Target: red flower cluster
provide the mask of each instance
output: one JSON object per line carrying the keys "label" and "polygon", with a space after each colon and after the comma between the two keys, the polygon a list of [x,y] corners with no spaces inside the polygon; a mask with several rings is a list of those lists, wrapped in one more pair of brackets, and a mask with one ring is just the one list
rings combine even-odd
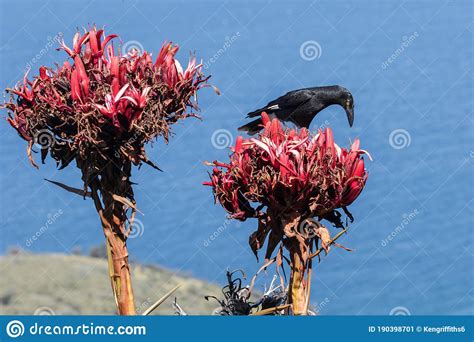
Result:
{"label": "red flower cluster", "polygon": [[193,101],[198,89],[207,86],[207,78],[201,72],[201,64],[197,65],[194,57],[191,58],[185,71],[175,57],[179,47],[170,43],[165,43],[154,61],[148,51],[141,52],[135,49],[123,55],[114,49],[115,34],[105,36],[103,29],[98,30],[94,27],[82,34],[78,33],[74,36],[72,48],[67,46],[62,40],[59,50],[64,50],[71,58],[55,68],[40,67],[38,76],[30,81],[25,73],[23,84],[8,90],[12,97],[2,106],[9,111],[8,121],[29,144],[29,152],[34,142],[38,144],[38,135],[46,132],[50,136],[46,140],[56,142],[54,147],[42,146],[42,159],[49,149],[53,158],[63,166],[76,157],[86,159],[91,155],[104,157],[94,162],[98,167],[112,158],[130,160],[135,164],[148,161],[145,155],[143,144],[160,136],[168,139],[170,125],[180,119],[195,115],[187,109],[197,109],[197,104]]}
{"label": "red flower cluster", "polygon": [[[72,116],[76,114],[85,115],[96,110],[102,114],[104,121],[111,123],[120,130],[129,130],[133,123],[140,120],[143,112],[148,105],[151,109],[158,101],[162,110],[166,110],[166,104],[175,103],[189,94],[194,94],[205,80],[200,73],[201,65],[196,65],[195,58],[191,58],[185,71],[174,57],[179,48],[171,43],[165,43],[155,61],[147,51],[141,53],[135,50],[123,56],[117,54],[114,49],[112,40],[118,36],[114,34],[108,35],[102,41],[105,32],[101,29],[94,28],[83,34],[77,33],[74,38],[72,49],[61,41],[61,48],[74,60],[72,65],[68,60],[55,70],[42,66],[39,71],[40,75],[30,82],[25,74],[23,85],[8,91],[18,96],[18,102],[12,101],[5,106],[13,111],[13,116],[7,120],[27,141],[33,138],[29,133],[29,116],[43,108],[47,109],[50,113],[61,112]],[[162,89],[164,84],[169,89]]]}
{"label": "red flower cluster", "polygon": [[239,135],[228,164],[215,161],[210,182],[203,183],[213,187],[216,198],[232,217],[241,220],[256,216],[255,210],[250,206],[250,202],[258,203],[267,208],[273,213],[284,217],[286,213],[297,213],[304,218],[318,217],[320,219],[332,219],[334,210],[351,204],[358,196],[364,187],[367,177],[362,155],[367,153],[359,148],[359,139],[355,140],[349,150],[339,147],[334,141],[331,129],[327,128],[324,132],[320,130],[316,135],[311,135],[306,128],[299,131],[283,129],[278,119],[269,120],[265,112],[261,114],[265,130],[256,138],[244,139]]}

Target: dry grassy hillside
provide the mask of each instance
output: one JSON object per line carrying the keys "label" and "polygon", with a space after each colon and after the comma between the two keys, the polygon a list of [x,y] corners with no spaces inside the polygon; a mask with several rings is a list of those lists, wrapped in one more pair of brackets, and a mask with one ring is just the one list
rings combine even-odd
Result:
{"label": "dry grassy hillside", "polygon": [[[56,254],[31,254],[20,253],[0,256],[0,314],[35,314],[46,314],[50,313],[60,315],[73,314],[115,314],[115,308],[108,275],[106,259],[95,258],[84,256]],[[163,315],[175,313],[171,303],[176,295],[179,305],[190,314],[210,314],[219,305],[215,302],[209,302],[204,299],[204,295],[219,295],[221,290],[218,286],[160,268],[132,264],[132,275],[138,313],[142,312],[177,284],[181,284],[180,288],[164,303],[153,313]]]}

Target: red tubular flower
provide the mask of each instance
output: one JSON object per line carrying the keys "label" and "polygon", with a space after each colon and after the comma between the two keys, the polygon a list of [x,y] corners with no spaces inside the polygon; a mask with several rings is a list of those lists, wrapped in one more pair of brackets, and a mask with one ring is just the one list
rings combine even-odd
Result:
{"label": "red tubular flower", "polygon": [[94,105],[98,108],[101,113],[114,121],[114,123],[118,125],[118,122],[116,118],[119,113],[124,113],[124,109],[125,109],[123,105],[127,100],[136,106],[137,102],[132,98],[128,96],[124,96],[125,93],[129,85],[127,84],[114,95],[110,94],[106,95],[106,99],[105,106],[97,104]]}
{"label": "red tubular flower", "polygon": [[173,46],[172,42],[168,43],[165,41],[155,62],[154,67],[155,71],[156,70],[162,67],[163,67],[166,57],[169,56],[174,57],[178,50],[178,46]]}
{"label": "red tubular flower", "polygon": [[73,70],[71,74],[70,83],[71,81],[71,98],[76,101],[81,101],[82,103],[82,95],[78,78],[78,74],[77,70]]}
{"label": "red tubular flower", "polygon": [[84,97],[87,97],[89,94],[89,87],[90,81],[81,58],[79,55],[76,55],[74,59],[77,72],[78,80],[80,87],[81,92]]}
{"label": "red tubular flower", "polygon": [[18,88],[18,90],[16,89],[12,89],[11,92],[12,93],[21,97],[29,102],[33,102],[34,96],[35,98],[35,93],[33,88],[33,84],[28,80],[28,76],[29,70],[25,73],[23,80],[23,86]]}
{"label": "red tubular flower", "polygon": [[168,84],[171,88],[174,88],[178,80],[178,73],[175,60],[174,59],[173,55],[169,54],[165,57],[163,77],[164,82]]}

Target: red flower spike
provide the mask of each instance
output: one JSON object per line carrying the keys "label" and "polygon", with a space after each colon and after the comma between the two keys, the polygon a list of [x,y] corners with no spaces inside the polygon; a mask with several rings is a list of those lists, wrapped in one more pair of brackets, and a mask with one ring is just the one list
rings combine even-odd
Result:
{"label": "red flower spike", "polygon": [[[364,187],[367,176],[362,156],[365,152],[359,149],[358,138],[352,144],[350,152],[336,145],[330,128],[313,136],[307,129],[295,130],[283,129],[280,122],[274,118],[271,122],[266,114],[262,112],[262,118],[265,128],[257,137],[246,140],[239,135],[228,165],[215,161],[210,182],[217,200],[232,216],[243,220],[254,216],[254,212],[241,204],[246,201],[264,205],[274,212],[285,211],[285,205],[289,205],[291,209],[299,213],[310,212],[310,217],[324,218],[337,208],[349,206],[359,195]],[[237,194],[242,194],[241,198],[236,202]],[[326,157],[329,152],[332,158]]]}
{"label": "red flower spike", "polygon": [[[256,257],[259,249],[266,244],[267,248],[265,255],[266,261],[271,258],[279,244],[289,251],[291,272],[289,290],[294,313],[305,314],[305,287],[309,285],[311,265],[309,261],[312,247],[320,245],[328,253],[332,242],[329,230],[318,222],[325,219],[341,229],[345,226],[338,208],[342,208],[345,214],[352,220],[352,216],[347,208],[360,194],[365,184],[367,176],[362,157],[365,152],[359,149],[358,139],[351,147],[349,152],[335,144],[332,132],[329,128],[314,135],[304,128],[297,131],[283,128],[277,119],[270,120],[266,114],[262,112],[263,131],[256,137],[245,140],[239,136],[228,164],[213,162],[214,167],[209,181],[203,184],[212,186],[215,200],[229,213],[229,217],[244,221],[249,218],[258,218],[258,229],[250,235],[249,244]],[[282,259],[282,248],[280,247],[274,260]],[[314,224],[305,224],[311,220]],[[308,272],[306,280],[304,273]]]}
{"label": "red flower spike", "polygon": [[[26,73],[22,85],[18,85],[13,89],[5,89],[10,94],[1,107],[7,111],[7,121],[28,144],[27,154],[31,164],[38,167],[33,158],[34,152],[39,152],[32,139],[43,131],[48,133],[48,140],[56,144],[44,144],[39,154],[42,163],[48,157],[54,159],[60,169],[74,165],[81,171],[84,192],[90,195],[96,204],[101,202],[97,209],[101,217],[105,233],[114,231],[111,255],[125,256],[124,260],[113,262],[115,276],[112,285],[120,314],[133,315],[135,312],[126,257],[127,219],[135,216],[136,208],[125,203],[135,203],[131,179],[132,165],[139,166],[145,163],[159,169],[147,157],[145,145],[161,137],[168,143],[172,125],[182,119],[198,116],[192,112],[198,109],[196,101],[198,90],[207,86],[208,78],[201,73],[201,66],[196,66],[194,57],[190,58],[188,69],[184,72],[175,58],[177,48],[170,45],[163,48],[167,67],[153,68],[150,53],[135,51],[122,56],[114,48],[112,40],[117,35],[108,35],[102,43],[103,30],[93,28],[75,35],[72,48],[67,46],[62,39],[59,50],[66,51],[68,61],[58,63],[56,68],[39,67],[39,75],[29,81]],[[243,217],[243,210],[239,209],[239,193],[234,191],[228,209],[237,211],[237,217]],[[226,189],[232,188],[233,184],[231,177],[225,184]],[[219,178],[213,174],[210,184],[217,184]],[[117,194],[122,200],[113,199],[111,194]]]}
{"label": "red flower spike", "polygon": [[[65,51],[73,59],[73,63],[66,61],[55,70],[40,66],[39,77],[32,82],[28,81],[26,73],[22,86],[8,90],[12,95],[26,100],[20,105],[14,97],[4,106],[12,111],[10,121],[24,139],[27,135],[23,128],[27,121],[25,116],[35,112],[40,107],[47,112],[66,112],[70,115],[90,114],[91,108],[103,117],[102,121],[117,128],[117,134],[125,130],[130,130],[133,123],[142,119],[145,110],[150,109],[154,112],[159,108],[169,116],[178,111],[180,119],[188,116],[184,111],[186,107],[197,108],[192,99],[197,90],[203,87],[207,79],[201,73],[201,65],[196,65],[196,59],[192,56],[185,71],[175,57],[179,47],[167,42],[162,46],[154,67],[150,53],[135,51],[125,56],[119,56],[115,50],[112,41],[118,35],[112,34],[104,38],[104,29],[97,30],[95,26],[84,33],[78,33],[74,36],[72,48],[67,46],[62,39],[59,49]],[[163,91],[167,87],[172,91]]]}

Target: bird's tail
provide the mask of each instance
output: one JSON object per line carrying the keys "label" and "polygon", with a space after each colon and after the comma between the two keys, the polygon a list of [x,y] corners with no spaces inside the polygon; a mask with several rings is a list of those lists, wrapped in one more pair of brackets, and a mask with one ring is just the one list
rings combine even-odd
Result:
{"label": "bird's tail", "polygon": [[247,118],[258,117],[260,117],[262,112],[264,111],[268,112],[268,109],[265,107],[258,109],[254,111],[250,112],[247,114]]}
{"label": "bird's tail", "polygon": [[253,135],[254,135],[259,132],[262,128],[263,123],[261,118],[259,118],[257,119],[252,121],[247,124],[242,126],[237,129],[240,131],[244,131],[248,133],[246,134]]}

